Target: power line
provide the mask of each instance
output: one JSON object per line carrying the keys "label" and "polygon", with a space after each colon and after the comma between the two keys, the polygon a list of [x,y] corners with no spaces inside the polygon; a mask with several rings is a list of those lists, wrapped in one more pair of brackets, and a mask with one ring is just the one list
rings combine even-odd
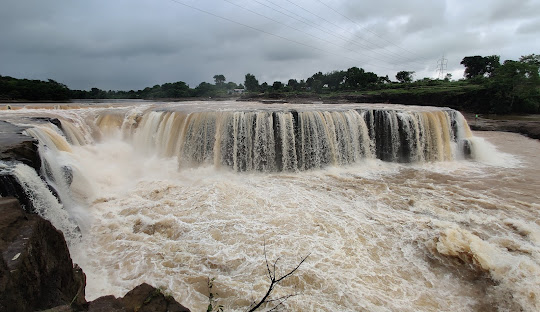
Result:
{"label": "power line", "polygon": [[[378,60],[384,63],[386,60],[371,56],[369,56],[364,53],[340,46],[335,43],[320,37],[311,34],[307,32],[302,30],[283,23],[279,21],[250,9],[239,5],[235,3],[228,0],[222,0],[249,12],[256,15],[263,17],[269,20],[299,32],[309,36],[327,43],[349,51],[354,53],[368,57],[372,59]],[[387,67],[378,65],[378,67],[389,69],[392,69]]]}
{"label": "power line", "polygon": [[[346,58],[361,63],[362,61],[346,56],[339,55],[330,51],[323,49],[288,38],[266,31],[243,23],[236,21],[226,17],[221,16],[211,12],[198,8],[177,0],[168,0],[175,3],[209,15],[232,23],[254,30],[265,34],[300,45],[316,50],[332,55]],[[387,69],[392,69],[387,67],[378,65],[373,65],[371,66],[379,67]]]}
{"label": "power line", "polygon": [[[346,43],[352,43],[361,48],[364,49],[366,48],[362,43],[355,41],[336,33],[329,29],[316,24],[308,19],[289,10],[269,0],[266,1],[273,5],[291,14],[303,19],[303,21],[295,17],[267,5],[257,0],[251,0],[261,5],[277,12],[304,24],[315,28],[331,36],[342,40]],[[386,53],[374,51],[368,51],[367,52],[381,55],[381,56],[393,58],[401,62],[403,61],[398,59],[403,57],[399,55],[391,55],[390,53]],[[404,59],[408,61],[410,60]]]}
{"label": "power line", "polygon": [[412,54],[415,55],[417,54],[404,48],[390,41],[379,35],[373,31],[358,24],[356,22],[345,15],[336,10],[332,7],[328,5],[320,0],[315,0],[317,1],[333,11],[339,15],[345,18],[359,27],[369,32],[383,40],[397,47],[402,50]]}
{"label": "power line", "polygon": [[[352,34],[372,45],[378,48],[386,51],[389,53],[402,58],[408,62],[416,63],[418,65],[425,65],[418,62],[407,58],[395,52],[389,50],[383,46],[380,45],[360,36],[356,33],[344,28],[329,20],[316,14],[309,10],[289,0],[285,0],[288,2],[306,12],[342,30]],[[361,28],[365,28],[359,25],[349,18],[343,15],[342,16],[347,19]],[[324,5],[335,11],[334,9],[321,2]],[[336,13],[341,14],[336,11]],[[394,45],[391,41],[390,43]]]}

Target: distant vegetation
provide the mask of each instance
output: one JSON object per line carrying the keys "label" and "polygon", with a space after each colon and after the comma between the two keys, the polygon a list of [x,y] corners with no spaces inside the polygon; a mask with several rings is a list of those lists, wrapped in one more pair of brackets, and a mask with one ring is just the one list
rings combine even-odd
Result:
{"label": "distant vegetation", "polygon": [[20,79],[9,77],[0,76],[0,100],[19,100],[21,99],[33,101],[68,101],[71,97],[71,92],[67,86],[50,79],[47,81]]}
{"label": "distant vegetation", "polygon": [[501,64],[499,56],[465,56],[461,63],[465,68],[465,78],[454,81],[449,73],[444,80],[425,78],[414,81],[412,71],[399,71],[395,77],[398,82],[392,82],[388,76],[380,76],[357,67],[326,73],[318,72],[304,80],[289,79],[286,83],[276,81],[270,84],[266,82],[260,83],[255,76],[249,73],[245,75],[244,85],[226,81],[226,77],[222,74],[214,75],[214,83],[201,82],[196,88],[191,88],[184,82],[167,83],[135,91],[105,91],[94,87],[90,91],[82,90],[70,90],[64,85],[53,80],[45,81],[21,79],[0,76],[0,99],[5,101],[24,100],[38,101],[47,100],[60,101],[70,99],[151,99],[206,98],[228,98],[241,92],[244,99],[263,98],[288,99],[317,98],[330,101],[342,100],[364,102],[382,102],[425,105],[446,106],[458,109],[483,113],[540,113],[540,55],[531,54],[521,57],[518,61],[508,60]]}

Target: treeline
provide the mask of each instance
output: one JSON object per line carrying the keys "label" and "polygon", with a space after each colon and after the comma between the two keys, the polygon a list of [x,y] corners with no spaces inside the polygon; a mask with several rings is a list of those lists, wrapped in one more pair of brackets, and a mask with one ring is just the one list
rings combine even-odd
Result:
{"label": "treeline", "polygon": [[303,80],[290,79],[285,83],[278,80],[270,84],[266,82],[260,83],[253,74],[246,74],[243,84],[226,81],[226,76],[219,74],[214,76],[214,83],[203,82],[193,89],[181,81],[148,87],[142,90],[116,91],[93,88],[89,91],[83,90],[70,90],[64,85],[52,80],[44,81],[21,79],[0,76],[0,100],[51,100],[60,101],[70,99],[142,99],[211,98],[218,98],[241,94],[245,97],[273,98],[316,97],[357,101],[447,106],[459,109],[484,113],[540,113],[540,55],[533,54],[522,57],[518,60],[507,60],[501,63],[499,56],[465,56],[461,62],[465,69],[465,78],[454,81],[449,73],[443,80],[425,78],[414,81],[414,71],[401,71],[395,74],[395,81],[391,81],[388,76],[381,76],[357,67],[325,73],[318,72]]}
{"label": "treeline", "polygon": [[71,97],[71,90],[65,85],[50,79],[47,81],[22,79],[18,79],[6,76],[0,76],[0,101],[26,100],[33,101],[68,101]]}
{"label": "treeline", "polygon": [[[341,70],[328,73],[319,72],[304,80],[289,79],[287,83],[276,81],[271,84],[265,82],[261,84],[253,74],[246,74],[244,84],[239,84],[232,82],[226,82],[226,77],[222,74],[214,75],[214,83],[202,82],[196,88],[191,88],[184,82],[166,83],[162,85],[157,85],[136,91],[109,91],[93,88],[89,91],[81,90],[74,90],[70,92],[73,99],[163,99],[197,97],[224,97],[245,92],[277,95],[281,93],[314,93],[318,94],[330,91],[375,90],[383,89],[385,85],[393,83],[388,76],[378,76],[372,72],[366,72],[363,68],[353,67],[345,71]],[[408,71],[401,71],[396,76],[399,83],[411,83],[414,72]]]}
{"label": "treeline", "polygon": [[116,91],[111,90],[107,91],[96,88],[92,88],[90,91],[80,90],[71,90],[71,99],[145,99],[149,100],[158,99],[170,99],[196,97],[221,97],[233,94],[235,89],[243,89],[244,87],[233,82],[225,83],[223,77],[223,83],[219,80],[214,84],[203,82],[194,88],[190,88],[186,83],[181,81],[172,83],[167,83],[160,85],[155,85],[152,87],[146,87],[144,90]]}
{"label": "treeline", "polygon": [[519,60],[507,60],[500,64],[500,57],[496,55],[488,56],[471,56],[463,58],[461,64],[465,66],[465,77],[469,83],[483,87],[477,93],[480,108],[484,111],[502,114],[514,112],[531,113],[540,113],[540,78],[539,74],[540,64],[540,55],[531,54],[531,55],[522,56]]}

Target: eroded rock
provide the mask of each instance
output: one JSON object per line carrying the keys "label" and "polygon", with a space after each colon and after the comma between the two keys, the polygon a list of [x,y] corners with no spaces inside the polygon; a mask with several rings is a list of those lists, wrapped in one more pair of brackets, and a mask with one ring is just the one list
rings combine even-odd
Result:
{"label": "eroded rock", "polygon": [[36,169],[36,173],[40,171],[41,162],[37,147],[37,140],[29,136],[22,134],[25,129],[26,128],[17,126],[5,121],[0,120],[0,160],[5,161],[18,161]]}
{"label": "eroded rock", "polygon": [[123,298],[116,298],[113,296],[107,296],[101,297],[93,301],[88,303],[88,311],[91,312],[112,311],[141,312],[189,312],[190,310],[180,304],[171,296],[164,295],[162,291],[148,284],[143,283],[127,293]]}
{"label": "eroded rock", "polygon": [[61,232],[55,229],[50,222],[36,215],[26,213],[15,198],[0,198],[0,311],[38,311],[64,305],[68,305],[77,308],[82,308],[86,303],[84,296],[85,276],[81,269],[73,266],[65,240]]}

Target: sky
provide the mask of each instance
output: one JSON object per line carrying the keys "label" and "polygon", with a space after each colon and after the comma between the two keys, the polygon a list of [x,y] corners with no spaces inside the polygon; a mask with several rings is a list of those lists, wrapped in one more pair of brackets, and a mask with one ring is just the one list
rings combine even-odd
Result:
{"label": "sky", "polygon": [[508,59],[517,60],[521,55],[540,54],[540,0],[378,0],[374,1],[346,0],[102,0],[83,1],[62,0],[2,0],[0,4],[0,75],[41,80],[52,79],[65,84],[72,89],[137,90],[168,82],[185,81],[192,89],[202,82],[214,82],[213,75],[223,74],[228,82],[243,83],[246,73],[252,73],[261,83],[305,79],[320,71],[324,73],[356,66],[394,80],[398,71],[415,71],[414,79],[438,78],[441,62],[445,73],[451,73],[453,79],[463,78],[463,68],[460,63],[464,56],[483,55],[500,55],[502,61]]}

